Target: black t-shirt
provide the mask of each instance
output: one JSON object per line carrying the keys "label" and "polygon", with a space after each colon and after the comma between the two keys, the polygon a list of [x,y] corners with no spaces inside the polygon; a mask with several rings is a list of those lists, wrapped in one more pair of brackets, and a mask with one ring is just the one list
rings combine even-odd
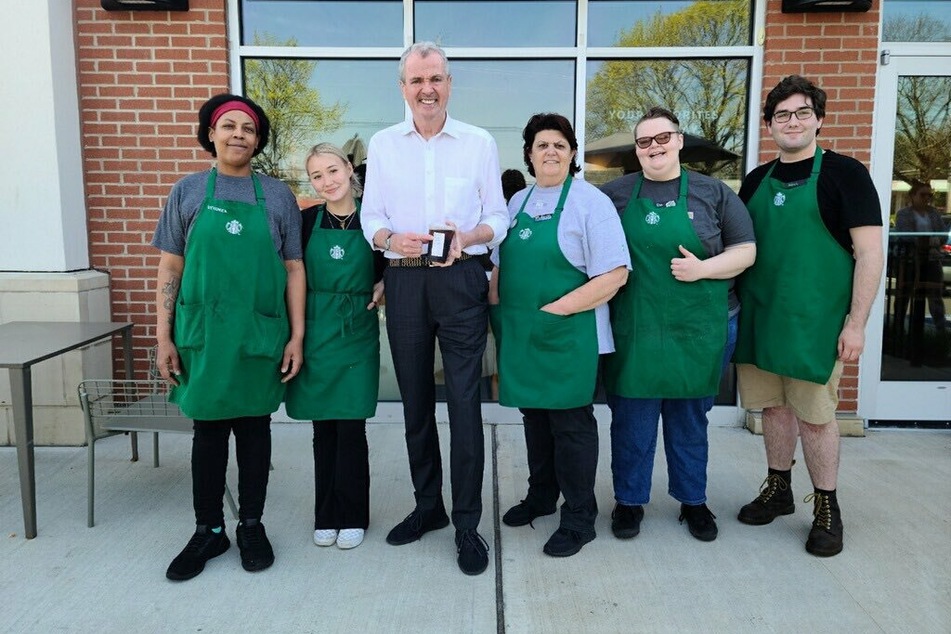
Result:
{"label": "black t-shirt", "polygon": [[[319,212],[324,205],[315,205],[302,211],[302,248],[305,253],[310,238]],[[325,212],[320,228],[325,229],[355,231],[362,231],[362,227],[359,214],[354,216],[344,229],[335,221],[330,212]],[[381,281],[387,263],[383,251],[373,250],[374,270],[374,282]]]}
{"label": "black t-shirt", "polygon": [[[849,229],[861,226],[882,226],[880,201],[868,171],[862,163],[850,157],[827,150],[824,152],[817,183],[817,195],[820,213],[823,221],[830,233],[848,252],[852,253],[852,242]],[[757,167],[745,177],[738,195],[747,204],[772,165],[777,164],[771,176],[785,184],[808,180],[812,169],[813,157],[792,163],[777,163],[778,159]]]}

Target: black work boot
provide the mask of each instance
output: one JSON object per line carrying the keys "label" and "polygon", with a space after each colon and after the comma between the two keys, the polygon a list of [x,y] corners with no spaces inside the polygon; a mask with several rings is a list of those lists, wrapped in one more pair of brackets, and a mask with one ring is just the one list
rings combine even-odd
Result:
{"label": "black work boot", "polygon": [[843,548],[843,526],[835,491],[821,491],[817,489],[803,500],[806,502],[812,501],[814,505],[813,515],[814,519],[805,547],[808,552],[814,555],[822,557],[831,557],[841,552]]}
{"label": "black work boot", "polygon": [[793,495],[791,488],[791,472],[769,469],[769,473],[761,486],[759,496],[751,502],[742,507],[738,515],[738,520],[748,525],[764,525],[770,523],[777,517],[794,513],[795,507]]}

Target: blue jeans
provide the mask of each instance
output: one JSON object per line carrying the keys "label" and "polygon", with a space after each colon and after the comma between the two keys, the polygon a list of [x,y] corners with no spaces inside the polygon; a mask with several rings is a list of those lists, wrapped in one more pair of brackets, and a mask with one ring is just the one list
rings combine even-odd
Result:
{"label": "blue jeans", "polygon": [[[631,506],[648,504],[650,497],[652,474],[658,431],[658,419],[662,419],[665,451],[668,471],[668,494],[683,504],[698,505],[706,502],[706,469],[708,460],[707,415],[714,403],[714,397],[683,399],[659,399],[627,398],[609,394],[606,398],[612,413],[611,433],[612,451],[611,467],[616,501],[620,504]],[[724,369],[733,355],[737,334],[737,315],[728,320],[728,334],[723,363]]]}

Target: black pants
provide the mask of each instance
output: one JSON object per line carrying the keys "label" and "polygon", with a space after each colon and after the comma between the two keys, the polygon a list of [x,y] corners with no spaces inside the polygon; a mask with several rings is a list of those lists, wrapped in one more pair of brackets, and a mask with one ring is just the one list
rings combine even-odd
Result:
{"label": "black pants", "polygon": [[197,524],[215,527],[224,525],[223,500],[229,452],[229,436],[234,432],[238,473],[238,500],[240,520],[261,519],[265,503],[271,456],[270,415],[210,421],[195,420],[192,451],[192,476],[193,502]]}
{"label": "black pants", "polygon": [[324,420],[313,422],[314,435],[313,448],[315,467],[315,529],[367,528],[369,519],[369,487],[370,483],[368,449],[365,420]]}
{"label": "black pants", "polygon": [[481,517],[484,458],[484,441],[481,412],[480,381],[487,334],[487,278],[480,261],[474,257],[444,268],[386,268],[385,277],[387,331],[404,409],[407,448],[417,507],[422,510],[442,508],[442,466],[435,412],[434,347],[438,338],[444,367],[450,426],[450,458],[453,524],[458,529],[477,528]]}
{"label": "black pants", "polygon": [[541,509],[554,508],[561,492],[565,500],[561,508],[560,527],[583,532],[593,531],[598,511],[594,490],[599,449],[597,424],[591,404],[584,407],[561,410],[520,408],[523,418],[529,470],[529,490],[525,500],[534,507]]}

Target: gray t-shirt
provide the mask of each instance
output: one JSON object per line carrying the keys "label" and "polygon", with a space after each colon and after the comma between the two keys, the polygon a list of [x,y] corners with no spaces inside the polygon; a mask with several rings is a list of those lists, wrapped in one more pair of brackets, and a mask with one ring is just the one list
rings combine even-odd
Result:
{"label": "gray t-shirt", "polygon": [[[569,191],[557,230],[558,246],[568,262],[591,279],[621,266],[631,269],[630,258],[620,221],[609,199],[594,186],[582,180],[575,179]],[[562,185],[552,187],[535,187],[524,210],[532,218],[553,213],[561,194]],[[614,352],[614,346],[607,303],[595,308],[599,349],[600,354]],[[508,207],[510,221],[514,220],[530,190],[527,188],[515,194],[510,201]],[[493,264],[499,265],[499,249],[494,249],[492,255]]]}
{"label": "gray t-shirt", "polygon": [[[755,237],[752,222],[746,207],[734,192],[723,181],[695,172],[688,172],[687,208],[694,230],[706,249],[708,258],[722,253],[726,247],[746,243],[755,243]],[[679,196],[680,181],[679,177],[669,181],[655,181],[645,180],[638,198],[651,200],[662,207]],[[600,189],[610,197],[619,214],[623,215],[639,174],[626,175],[605,184]],[[734,280],[730,279],[728,299],[730,315],[735,315],[739,309],[739,302],[734,291]]]}
{"label": "gray t-shirt", "polygon": [[[157,225],[152,245],[165,252],[183,256],[190,231],[204,200],[209,170],[189,175],[181,179],[173,186]],[[262,174],[257,174],[264,193],[268,224],[275,248],[282,260],[294,260],[303,258],[301,244],[301,215],[295,196],[287,185],[281,181]],[[216,178],[215,195],[217,199],[255,204],[255,195],[252,178],[227,176],[219,173]]]}

